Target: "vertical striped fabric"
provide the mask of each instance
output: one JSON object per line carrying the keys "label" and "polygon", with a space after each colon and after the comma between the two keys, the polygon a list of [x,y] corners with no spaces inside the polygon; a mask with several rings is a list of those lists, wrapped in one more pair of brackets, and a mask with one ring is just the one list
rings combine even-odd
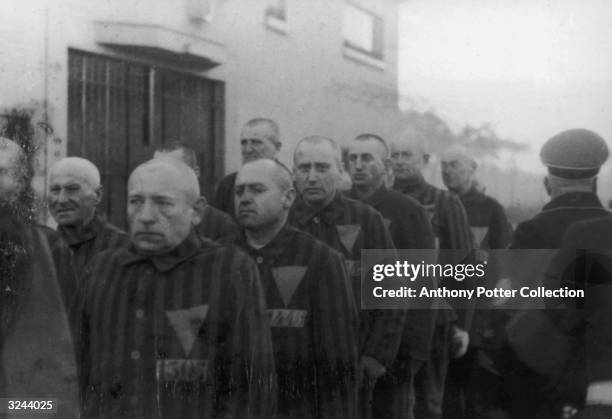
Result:
{"label": "vertical striped fabric", "polygon": [[140,418],[193,418],[212,417],[235,418],[266,418],[271,416],[276,392],[273,356],[269,324],[265,311],[264,298],[256,266],[246,255],[232,246],[219,245],[209,241],[204,242],[193,233],[171,253],[147,258],[128,247],[105,251],[98,255],[89,266],[80,290],[81,304],[74,314],[80,344],[82,369],[81,379],[85,417]]}
{"label": "vertical striped fabric", "polygon": [[220,182],[216,190],[214,199],[213,206],[222,211],[226,213],[232,217],[234,217],[234,187],[237,175],[237,171],[224,177]]}
{"label": "vertical striped fabric", "polygon": [[343,256],[310,235],[286,226],[270,243],[257,250],[248,245],[243,234],[238,236],[234,242],[245,249],[257,263],[265,292],[271,324],[279,393],[277,418],[309,419],[314,418],[355,418],[355,401],[357,354],[357,314],[349,284]]}
{"label": "vertical striped fabric", "polygon": [[78,229],[61,226],[58,227],[58,231],[73,252],[74,264],[77,275],[81,275],[85,266],[90,262],[93,257],[104,250],[128,245],[130,241],[128,235],[117,227],[108,222],[99,214],[95,214],[91,222],[87,225]]}
{"label": "vertical striped fabric", "polygon": [[235,235],[237,231],[237,227],[234,221],[234,219],[224,212],[209,205],[207,205],[204,211],[201,223],[195,228],[199,236],[213,240],[217,240],[228,236]]}
{"label": "vertical striped fabric", "polygon": [[[362,249],[394,249],[393,242],[384,224],[382,216],[369,206],[337,194],[328,206],[319,211],[312,209],[299,197],[291,209],[290,222],[295,226],[321,240],[345,256],[352,283],[353,291],[358,308],[361,308],[361,283],[360,262]],[[405,313],[397,310],[366,310],[360,309],[360,355],[372,357],[389,368],[394,359],[400,342]]]}

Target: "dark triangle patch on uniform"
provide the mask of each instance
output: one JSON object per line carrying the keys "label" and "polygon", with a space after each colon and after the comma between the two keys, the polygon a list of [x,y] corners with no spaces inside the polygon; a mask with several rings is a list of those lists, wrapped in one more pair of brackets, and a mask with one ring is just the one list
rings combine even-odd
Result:
{"label": "dark triangle patch on uniform", "polygon": [[470,227],[475,243],[479,248],[488,233],[488,227]]}
{"label": "dark triangle patch on uniform", "polygon": [[343,245],[348,252],[352,252],[353,247],[362,227],[358,224],[349,224],[347,225],[337,225],[336,228],[341,241]]}
{"label": "dark triangle patch on uniform", "polygon": [[208,312],[208,306],[207,304],[184,309],[171,311],[167,309],[166,315],[170,324],[175,331],[186,356],[189,355],[197,338],[198,332],[205,320]]}
{"label": "dark triangle patch on uniform", "polygon": [[385,226],[386,229],[389,230],[391,222],[391,220],[386,218],[383,218],[383,222]]}
{"label": "dark triangle patch on uniform", "polygon": [[285,306],[288,306],[297,288],[304,277],[307,267],[305,266],[283,266],[281,267],[272,268],[272,274]]}

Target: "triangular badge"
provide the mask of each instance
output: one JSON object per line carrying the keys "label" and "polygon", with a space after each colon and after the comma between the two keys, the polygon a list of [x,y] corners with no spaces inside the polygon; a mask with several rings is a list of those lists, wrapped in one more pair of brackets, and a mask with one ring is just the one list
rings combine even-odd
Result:
{"label": "triangular badge", "polygon": [[391,220],[386,218],[383,218],[383,222],[387,230],[389,230],[390,224],[391,224]]}
{"label": "triangular badge", "polygon": [[166,315],[170,324],[174,329],[187,357],[190,354],[198,334],[198,332],[203,323],[206,318],[208,310],[208,305],[201,305],[185,309],[170,311],[166,311]]}
{"label": "triangular badge", "polygon": [[483,241],[488,233],[488,227],[470,227],[476,246],[481,247]]}
{"label": "triangular badge", "polygon": [[272,272],[275,282],[286,307],[289,303],[294,293],[304,277],[307,267],[305,266],[284,266],[280,267],[272,268]]}
{"label": "triangular badge", "polygon": [[362,227],[358,224],[349,224],[347,225],[337,225],[336,228],[341,241],[343,245],[348,252],[352,252],[353,247]]}

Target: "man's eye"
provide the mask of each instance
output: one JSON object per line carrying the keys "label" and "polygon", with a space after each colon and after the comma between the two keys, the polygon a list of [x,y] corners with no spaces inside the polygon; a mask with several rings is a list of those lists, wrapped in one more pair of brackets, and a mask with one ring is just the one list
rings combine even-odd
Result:
{"label": "man's eye", "polygon": [[355,155],[349,155],[349,161],[355,162],[357,160],[357,156]]}

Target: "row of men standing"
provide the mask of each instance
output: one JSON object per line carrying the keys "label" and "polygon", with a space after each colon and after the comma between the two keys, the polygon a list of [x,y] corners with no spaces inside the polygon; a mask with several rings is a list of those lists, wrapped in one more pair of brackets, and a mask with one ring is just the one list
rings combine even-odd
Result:
{"label": "row of men standing", "polygon": [[[215,203],[221,208],[235,207],[232,212],[239,226],[228,216],[205,204],[199,194],[195,161],[189,149],[174,144],[158,151],[156,158],[138,167],[130,176],[128,203],[129,237],[105,221],[94,209],[102,196],[99,175],[92,164],[80,158],[65,158],[50,170],[49,207],[59,226],[58,230],[74,255],[79,290],[72,306],[79,358],[82,404],[87,416],[134,417],[199,417],[203,414],[268,417],[277,397],[279,417],[368,417],[374,411],[377,417],[440,417],[450,358],[465,354],[472,313],[452,310],[426,311],[359,310],[360,249],[425,248],[437,247],[469,251],[475,247],[469,226],[475,227],[479,247],[502,248],[510,238],[509,226],[499,203],[481,193],[471,180],[476,163],[464,153],[452,151],[443,158],[443,178],[458,196],[426,184],[421,172],[428,159],[422,139],[389,147],[383,139],[373,134],[358,135],[349,145],[348,164],[354,187],[344,195],[338,191],[338,180],[343,168],[339,146],[330,138],[314,136],[299,141],[294,154],[294,173],[272,158],[280,147],[278,129],[272,120],[256,119],[245,125],[241,137],[244,167],[221,182]],[[58,281],[65,300],[71,300],[77,281],[58,271]],[[5,139],[3,150],[16,162],[21,152]],[[394,191],[386,186],[391,163],[395,177]],[[353,403],[358,390],[360,404]]]}

